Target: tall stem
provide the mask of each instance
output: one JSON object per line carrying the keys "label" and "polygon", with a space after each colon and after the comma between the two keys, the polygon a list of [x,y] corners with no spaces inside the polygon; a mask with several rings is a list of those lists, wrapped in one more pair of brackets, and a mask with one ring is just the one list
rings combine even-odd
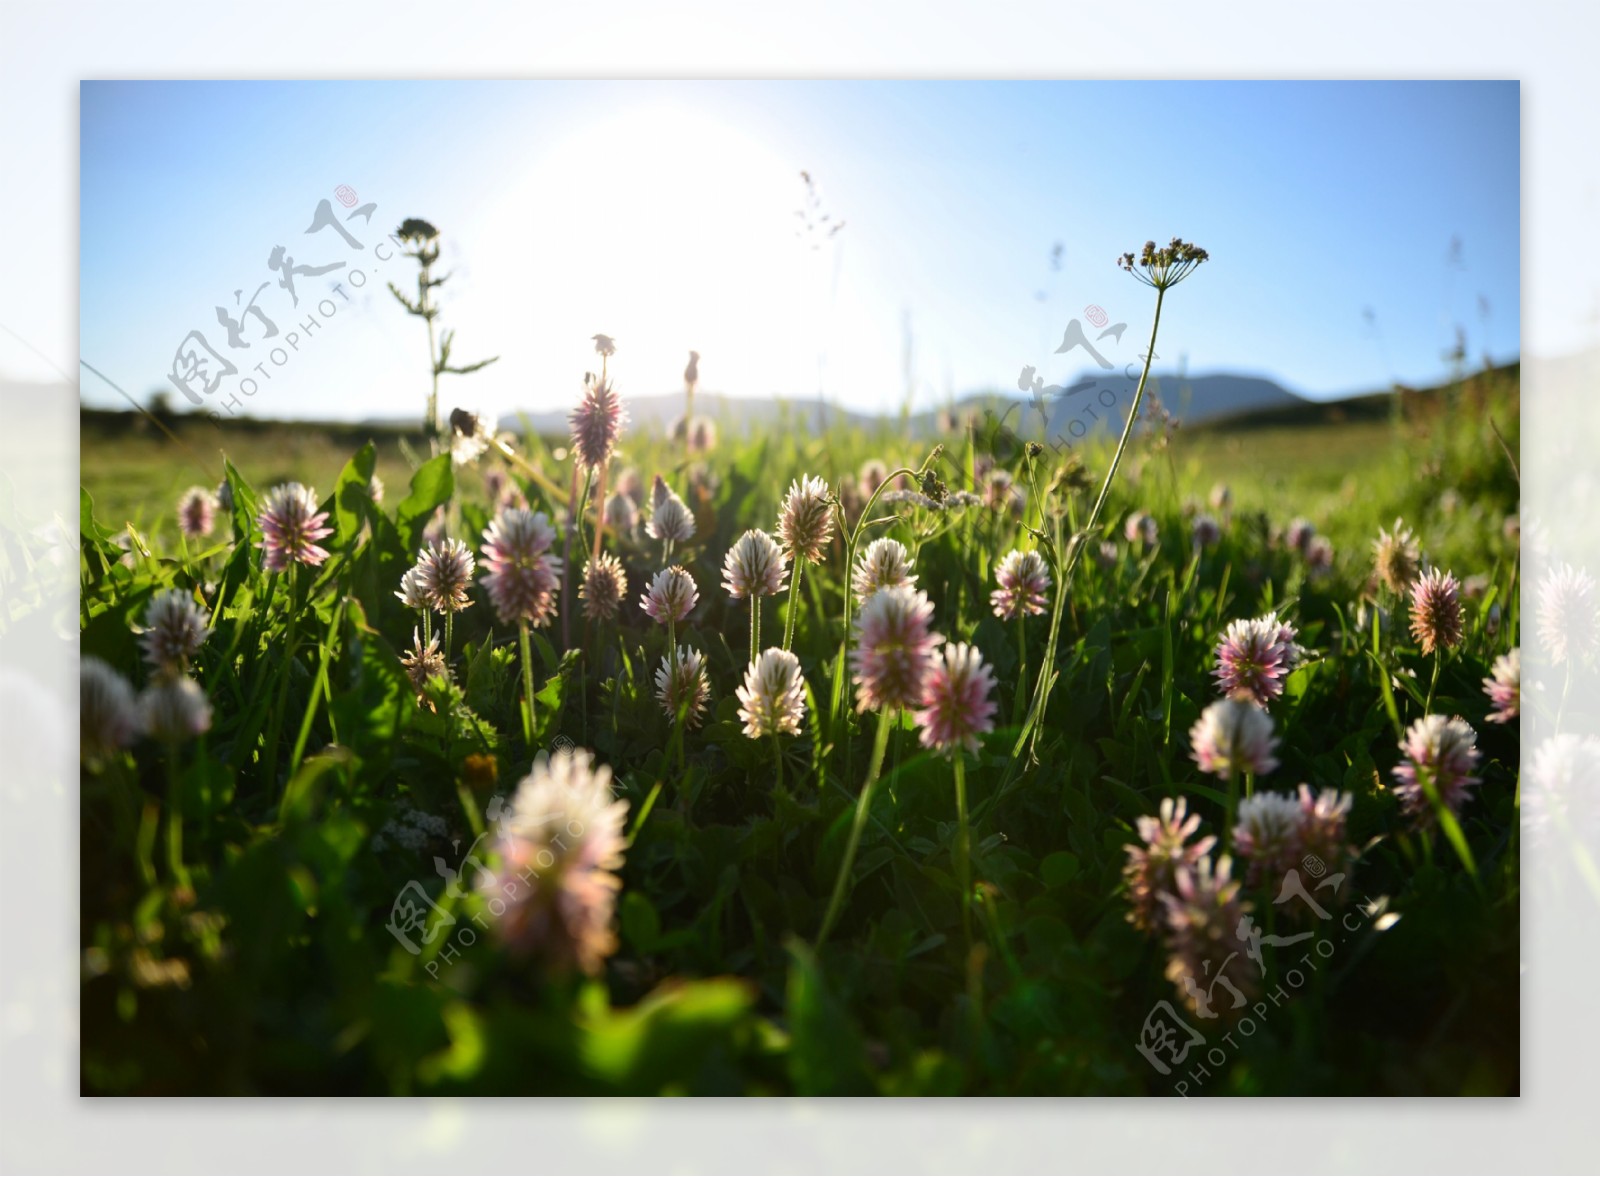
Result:
{"label": "tall stem", "polygon": [[168,866],[174,883],[178,885],[187,885],[188,880],[183,858],[183,821],[181,801],[181,778],[179,770],[179,750],[181,745],[175,740],[169,740],[166,745],[168,787],[166,833]]}
{"label": "tall stem", "polygon": [[527,621],[519,618],[519,648],[526,710],[523,717],[525,741],[531,755],[534,737],[535,721],[535,703],[534,680],[531,656],[531,646]]}
{"label": "tall stem", "polygon": [[1425,706],[1424,715],[1431,714],[1433,701],[1440,674],[1440,668],[1443,655],[1442,648],[1436,648],[1435,656],[1430,685]]}
{"label": "tall stem", "polygon": [[887,746],[892,714],[886,709],[879,713],[879,722],[867,778],[860,795],[840,868],[816,945],[819,950],[825,941],[839,913],[863,829],[870,812],[871,800],[881,769]]}
{"label": "tall stem", "polygon": [[759,653],[759,641],[761,602],[761,597],[759,593],[752,592],[749,598],[751,615],[750,620],[750,663],[754,665]]}
{"label": "tall stem", "polygon": [[1226,852],[1231,850],[1238,801],[1239,781],[1237,768],[1230,760],[1230,765],[1227,783],[1225,822],[1222,834],[1222,848]]}
{"label": "tall stem", "polygon": [[266,748],[265,781],[269,789],[275,789],[279,742],[283,718],[287,705],[287,697],[298,635],[297,562],[290,562],[288,570],[288,617],[286,629],[284,656],[279,666],[279,679],[276,703],[269,727]]}
{"label": "tall stem", "polygon": [[970,835],[964,771],[964,756],[958,749],[954,757],[954,774],[958,820],[958,833],[956,851],[957,882],[960,888],[960,908],[964,941],[969,947],[971,941],[969,908],[972,886],[971,880]]}
{"label": "tall stem", "polygon": [[797,553],[795,557],[789,595],[788,615],[786,621],[783,649],[788,652],[791,648],[796,624],[796,617],[799,605],[798,592],[806,559]]}

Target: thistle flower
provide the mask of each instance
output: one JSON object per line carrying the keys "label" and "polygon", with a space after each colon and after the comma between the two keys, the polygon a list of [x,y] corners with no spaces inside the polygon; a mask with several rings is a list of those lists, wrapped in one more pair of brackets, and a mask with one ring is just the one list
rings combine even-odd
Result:
{"label": "thistle flower", "polygon": [[[563,561],[549,552],[556,534],[546,515],[511,507],[498,515],[483,532],[483,560],[488,573],[482,581],[501,623],[524,621],[536,627],[546,625],[555,615]],[[471,559],[468,555],[467,573],[471,572]]]}
{"label": "thistle flower", "polygon": [[211,491],[199,486],[190,486],[179,499],[177,511],[180,530],[186,538],[195,539],[209,536],[213,529],[215,515],[218,505],[216,497]]}
{"label": "thistle flower", "polygon": [[945,644],[940,655],[934,655],[924,683],[920,708],[912,714],[920,728],[919,739],[924,746],[950,756],[960,747],[976,754],[980,736],[994,730],[993,718],[998,706],[991,698],[997,682],[976,648],[963,644]]}
{"label": "thistle flower", "polygon": [[1130,909],[1126,918],[1136,928],[1148,932],[1157,930],[1164,923],[1164,908],[1159,897],[1175,888],[1175,870],[1180,866],[1194,867],[1210,852],[1217,839],[1208,835],[1191,844],[1189,840],[1199,830],[1200,816],[1187,813],[1186,798],[1169,798],[1161,800],[1158,817],[1142,816],[1137,819],[1136,828],[1143,845],[1128,844],[1125,848],[1128,859],[1122,871]]}
{"label": "thistle flower", "polygon": [[910,571],[913,565],[909,553],[903,544],[892,538],[882,537],[871,542],[858,559],[853,578],[853,590],[859,603],[863,602],[880,589],[902,585],[913,587],[918,577]]}
{"label": "thistle flower", "polygon": [[413,646],[402,656],[401,661],[415,696],[418,707],[428,705],[431,710],[436,708],[426,700],[425,689],[427,681],[434,676],[449,677],[449,672],[439,645],[439,635],[433,635],[425,646],[422,642],[420,635],[414,627]]}
{"label": "thistle flower", "polygon": [[1131,252],[1117,258],[1117,264],[1145,284],[1161,290],[1174,286],[1192,273],[1195,268],[1209,259],[1208,251],[1174,236],[1168,246],[1158,249],[1153,241],[1146,241],[1137,259]]}
{"label": "thistle flower", "polygon": [[1459,583],[1451,573],[1429,568],[1411,587],[1411,630],[1424,654],[1458,645],[1462,637],[1462,613],[1459,596]]}
{"label": "thistle flower", "polygon": [[422,611],[430,607],[423,585],[423,567],[419,564],[411,567],[402,576],[400,590],[393,594],[410,609]]}
{"label": "thistle flower", "polygon": [[520,785],[495,835],[496,869],[480,877],[480,891],[491,900],[502,900],[507,908],[492,924],[500,938],[518,955],[537,953],[556,969],[578,968],[593,977],[617,946],[612,924],[625,845],[624,827],[628,802],[613,798],[610,768],[594,765],[592,753],[582,749],[561,749],[551,756],[541,753]]}
{"label": "thistle flower", "polygon": [[573,447],[581,464],[591,469],[603,466],[610,458],[626,421],[625,411],[612,383],[604,379],[594,379],[586,382],[580,403],[569,416]]}
{"label": "thistle flower", "polygon": [[1545,843],[1568,838],[1576,839],[1578,845],[1591,845],[1600,824],[1600,802],[1593,784],[1600,777],[1600,738],[1563,733],[1546,740],[1531,757],[1524,780],[1522,812],[1526,827],[1532,836]]}
{"label": "thistle flower", "polygon": [[933,608],[925,593],[903,585],[881,590],[866,600],[855,620],[856,641],[850,655],[859,711],[917,707],[922,701],[924,685],[931,669],[933,650],[942,638],[931,629]]}
{"label": "thistle flower", "polygon": [[583,608],[584,616],[592,620],[610,620],[615,618],[627,591],[626,573],[620,561],[610,553],[603,553],[587,564],[579,593],[584,603]]}
{"label": "thistle flower", "polygon": [[653,489],[651,517],[645,528],[651,538],[665,542],[683,543],[692,539],[695,531],[693,516],[680,497],[657,475]]}
{"label": "thistle flower", "polygon": [[1282,622],[1274,612],[1259,618],[1234,620],[1229,625],[1215,650],[1217,665],[1213,672],[1219,691],[1227,696],[1245,698],[1263,707],[1282,694],[1284,678],[1293,670],[1299,659],[1300,650],[1295,643],[1296,632],[1292,626]]}
{"label": "thistle flower", "polygon": [[996,567],[995,573],[998,588],[990,593],[990,600],[995,616],[1005,619],[1015,619],[1028,614],[1043,614],[1048,604],[1047,594],[1052,582],[1047,565],[1037,551],[1011,550]]}
{"label": "thistle flower", "polygon": [[656,574],[639,602],[648,616],[660,624],[676,623],[685,620],[698,602],[698,589],[691,575],[684,567],[675,565]]}
{"label": "thistle flower", "polygon": [[1303,556],[1307,553],[1309,545],[1316,532],[1314,525],[1303,517],[1297,517],[1290,522],[1285,533],[1285,542],[1288,547]]}
{"label": "thistle flower", "polygon": [[1594,650],[1600,630],[1597,626],[1595,581],[1586,571],[1561,563],[1546,572],[1540,584],[1537,620],[1539,635],[1553,665],[1559,665],[1570,658],[1575,661]]}
{"label": "thistle flower", "polygon": [[184,742],[208,730],[211,723],[212,709],[203,691],[192,679],[176,675],[161,675],[139,696],[140,727],[153,738],[170,743]]}
{"label": "thistle flower", "polygon": [[1480,779],[1473,775],[1481,757],[1475,745],[1476,733],[1462,718],[1431,714],[1414,722],[1399,746],[1405,758],[1393,771],[1397,784],[1394,791],[1404,811],[1420,826],[1432,825],[1435,815],[1425,785],[1430,782],[1442,803],[1453,813],[1459,813]]}
{"label": "thistle flower", "polygon": [[1412,532],[1404,524],[1402,519],[1397,518],[1391,531],[1380,529],[1380,535],[1373,543],[1375,571],[1381,581],[1396,593],[1404,593],[1415,579],[1420,565],[1420,552]]}
{"label": "thistle flower", "polygon": [[266,571],[283,572],[295,561],[310,566],[321,565],[329,553],[315,542],[333,533],[333,528],[325,526],[328,514],[319,510],[315,491],[297,482],[277,485],[269,492],[257,517],[263,536],[257,545],[264,549]]}
{"label": "thistle flower", "polygon": [[604,519],[605,525],[621,535],[631,535],[638,525],[638,511],[633,499],[623,492],[619,491],[607,497],[604,508]]}
{"label": "thistle flower", "polygon": [[191,594],[177,589],[169,589],[156,594],[151,600],[145,613],[141,641],[145,660],[153,670],[170,674],[182,674],[211,631],[206,624],[204,615]]}
{"label": "thistle flower", "polygon": [[1256,990],[1250,971],[1248,947],[1238,933],[1248,907],[1239,899],[1240,884],[1231,877],[1231,859],[1224,854],[1213,864],[1210,858],[1176,868],[1174,891],[1161,895],[1169,956],[1165,972],[1191,1011],[1208,1018],[1243,1006]]}
{"label": "thistle flower", "polygon": [[735,690],[740,703],[739,718],[743,721],[745,734],[754,740],[773,733],[798,734],[804,710],[804,683],[798,658],[791,652],[774,647],[764,651],[748,666],[742,686]]}
{"label": "thistle flower", "polygon": [[824,550],[832,536],[834,521],[829,500],[829,489],[825,481],[818,476],[794,480],[781,505],[777,525],[777,536],[787,552],[795,559],[801,558],[817,563],[824,559]]}
{"label": "thistle flower", "polygon": [[1191,525],[1191,533],[1193,542],[1196,547],[1203,548],[1214,546],[1221,539],[1221,530],[1220,526],[1214,517],[1208,514],[1200,513],[1195,516]]}
{"label": "thistle flower", "polygon": [[1298,798],[1274,792],[1259,792],[1239,802],[1233,845],[1248,864],[1246,881],[1252,886],[1281,877],[1299,865],[1302,856],[1301,833],[1302,808]]}
{"label": "thistle flower", "polygon": [[1520,648],[1514,648],[1508,653],[1497,657],[1491,668],[1491,676],[1482,680],[1485,692],[1493,706],[1487,716],[1489,722],[1506,723],[1518,716],[1520,709]]}
{"label": "thistle flower", "polygon": [[687,645],[678,646],[675,658],[664,658],[655,676],[656,693],[669,719],[676,721],[680,712],[684,713],[685,726],[691,730],[699,726],[709,697],[710,688],[703,655]]}
{"label": "thistle flower", "polygon": [[1124,537],[1129,544],[1141,543],[1146,547],[1155,546],[1159,537],[1159,526],[1157,520],[1147,512],[1135,511],[1127,517],[1124,527]]}
{"label": "thistle flower", "polygon": [[106,662],[91,655],[84,655],[80,662],[80,759],[90,765],[101,762],[135,742],[140,732],[141,718],[131,685]]}
{"label": "thistle flower", "polygon": [[1271,719],[1261,707],[1245,699],[1227,698],[1209,705],[1191,729],[1192,755],[1202,771],[1225,778],[1236,772],[1264,775],[1276,768],[1278,763],[1274,755],[1277,744]]}
{"label": "thistle flower", "polygon": [[457,407],[450,414],[452,465],[457,466],[470,464],[482,456],[493,442],[497,421],[493,414],[474,413]]}
{"label": "thistle flower", "polygon": [[442,614],[462,611],[472,604],[467,595],[475,565],[470,549],[460,540],[447,539],[420,551],[417,566],[417,587],[427,607]]}
{"label": "thistle flower", "polygon": [[723,585],[733,599],[778,595],[783,588],[788,557],[769,534],[759,529],[747,530],[734,544],[725,555]]}

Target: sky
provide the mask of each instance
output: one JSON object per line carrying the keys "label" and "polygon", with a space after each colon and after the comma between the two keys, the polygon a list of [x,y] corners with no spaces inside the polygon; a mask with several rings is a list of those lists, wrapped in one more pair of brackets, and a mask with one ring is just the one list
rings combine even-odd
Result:
{"label": "sky", "polygon": [[[454,362],[500,357],[479,374],[445,377],[441,402],[501,415],[573,404],[599,331],[618,341],[610,371],[626,396],[676,391],[689,349],[701,352],[701,389],[745,397],[824,395],[843,407],[888,412],[1015,384],[1025,365],[1052,384],[1085,370],[1084,353],[1054,354],[1072,318],[1128,324],[1099,347],[1118,362],[1143,349],[1154,295],[1114,265],[1117,255],[1177,235],[1207,248],[1212,258],[1166,301],[1157,369],[1265,375],[1308,397],[1336,396],[1443,378],[1459,327],[1473,359],[1519,355],[1519,86],[1514,82],[428,82],[84,82],[81,91],[80,353],[93,369],[141,400],[163,386],[179,408],[190,403],[168,380],[180,347],[208,358],[215,387],[189,380],[204,409],[291,418],[392,418],[420,414],[429,381],[427,330],[386,292],[387,281],[415,291],[416,268],[387,238],[404,217],[424,217],[442,230],[440,327],[455,331]],[[86,371],[81,388],[85,404],[126,405],[112,386]],[[268,260],[281,245],[296,268],[292,295]],[[804,170],[814,179],[818,231],[806,231]],[[218,312],[239,323],[233,347]]]}

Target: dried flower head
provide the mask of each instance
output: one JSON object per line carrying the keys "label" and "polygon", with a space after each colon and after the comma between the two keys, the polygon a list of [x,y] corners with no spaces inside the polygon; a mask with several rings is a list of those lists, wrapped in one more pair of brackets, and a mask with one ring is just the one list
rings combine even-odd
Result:
{"label": "dried flower head", "polygon": [[1514,648],[1506,654],[1497,657],[1491,668],[1491,676],[1481,680],[1492,707],[1486,718],[1491,722],[1506,723],[1517,717],[1520,711],[1520,648]]}
{"label": "dried flower head", "polygon": [[174,675],[161,675],[154,680],[139,697],[140,727],[153,738],[170,743],[184,742],[208,730],[211,724],[212,710],[203,690],[190,678]]}
{"label": "dried flower head", "polygon": [[1160,290],[1165,290],[1179,283],[1209,258],[1207,251],[1174,236],[1168,246],[1158,249],[1153,241],[1147,241],[1136,259],[1134,254],[1128,253],[1118,258],[1118,265],[1147,285]]}
{"label": "dried flower head", "polygon": [[746,530],[725,555],[723,584],[731,597],[737,599],[777,595],[783,588],[788,557],[769,534],[759,529]]}
{"label": "dried flower head", "polygon": [[660,624],[676,623],[684,621],[698,602],[698,590],[693,578],[685,568],[675,565],[657,573],[650,583],[640,602],[647,615]]}
{"label": "dried flower head", "polygon": [[1420,826],[1430,825],[1435,819],[1434,807],[1428,795],[1430,785],[1442,804],[1457,815],[1480,779],[1473,775],[1480,759],[1474,730],[1461,718],[1430,714],[1412,724],[1399,746],[1405,759],[1393,770],[1397,783],[1394,791],[1404,811]]}
{"label": "dried flower head", "polygon": [[828,485],[819,476],[794,480],[780,507],[776,535],[792,559],[802,558],[815,563],[823,561],[825,549],[832,536],[834,522]]}
{"label": "dried flower head", "polygon": [[1226,698],[1208,706],[1191,729],[1192,754],[1202,771],[1225,778],[1240,771],[1263,776],[1277,767],[1272,721],[1264,709],[1243,698]]}
{"label": "dried flower head", "polygon": [[1123,872],[1129,906],[1128,921],[1141,931],[1157,931],[1164,924],[1164,908],[1159,897],[1175,888],[1175,869],[1180,866],[1195,867],[1210,851],[1217,840],[1210,835],[1191,843],[1189,839],[1199,830],[1200,816],[1187,812],[1186,798],[1168,798],[1161,801],[1158,817],[1140,816],[1135,825],[1143,845],[1128,844],[1125,848],[1128,857]]}
{"label": "dried flower head", "polygon": [[333,528],[325,526],[329,514],[318,510],[318,501],[314,490],[296,482],[277,485],[270,490],[256,519],[264,535],[258,545],[264,550],[266,571],[280,573],[296,562],[312,566],[321,565],[329,553],[315,542],[333,533]]}
{"label": "dried flower head", "polygon": [[105,662],[91,655],[84,655],[80,662],[80,758],[84,763],[97,764],[132,744],[140,733],[141,719],[131,684]]}
{"label": "dried flower head", "polygon": [[925,593],[903,585],[881,590],[866,600],[855,620],[856,640],[850,655],[859,711],[917,707],[921,701],[934,650],[941,637],[931,629],[933,608]]}
{"label": "dried flower head", "polygon": [[1015,619],[1028,614],[1043,614],[1048,604],[1047,594],[1052,582],[1046,562],[1037,551],[1013,550],[1005,555],[995,569],[996,580],[999,587],[989,595],[994,615],[1004,619]]}
{"label": "dried flower head", "polygon": [[1375,571],[1381,581],[1396,593],[1404,593],[1415,579],[1420,566],[1421,555],[1413,533],[1404,524],[1402,519],[1397,518],[1391,531],[1380,529],[1380,535],[1373,543]]}
{"label": "dried flower head", "polygon": [[1429,568],[1411,587],[1411,630],[1424,654],[1456,646],[1462,639],[1462,612],[1459,595],[1459,583],[1451,573]]}
{"label": "dried flower head", "polygon": [[920,728],[919,739],[924,746],[950,756],[963,748],[972,753],[978,752],[980,736],[993,730],[993,719],[997,706],[992,697],[996,684],[993,674],[976,648],[966,644],[947,643],[933,658],[924,682],[921,705],[912,715]]}
{"label": "dried flower head", "polygon": [[862,602],[881,589],[899,585],[914,586],[917,578],[911,571],[913,564],[909,553],[903,544],[892,538],[882,537],[871,542],[858,559],[853,577],[852,586],[858,602]]}
{"label": "dried flower head", "polygon": [[402,656],[401,661],[419,707],[427,705],[431,711],[436,709],[426,698],[425,689],[427,681],[434,676],[449,678],[449,672],[439,645],[439,636],[435,633],[425,646],[415,627],[412,647]]}
{"label": "dried flower head", "polygon": [[1239,932],[1248,907],[1239,899],[1240,883],[1232,879],[1230,857],[1223,855],[1213,864],[1210,858],[1176,869],[1174,889],[1162,895],[1169,959],[1164,975],[1175,985],[1185,1004],[1199,1016],[1213,1017],[1243,1008],[1255,991],[1248,949]]}
{"label": "dried flower head", "polygon": [[151,600],[145,613],[141,641],[145,660],[153,670],[171,674],[186,673],[189,663],[212,630],[207,626],[204,614],[191,593],[176,589],[169,589],[156,594]]}
{"label": "dried flower head", "polygon": [[1575,661],[1593,652],[1600,636],[1600,626],[1597,626],[1595,580],[1585,571],[1562,562],[1548,570],[1540,582],[1537,618],[1538,633],[1553,666],[1571,660]]}
{"label": "dried flower head", "polygon": [[735,690],[740,706],[738,714],[747,736],[755,740],[774,733],[798,734],[804,711],[804,683],[798,658],[791,652],[777,648],[766,649],[748,666],[742,686]]}
{"label": "dried flower head", "polygon": [[626,415],[621,401],[611,381],[603,379],[587,381],[578,407],[570,413],[571,440],[579,461],[583,466],[593,469],[604,465],[610,458],[626,422]]}
{"label": "dried flower head", "polygon": [[179,499],[177,511],[180,530],[186,538],[195,539],[209,536],[213,528],[218,503],[214,494],[205,488],[198,486],[190,486]]}
{"label": "dried flower head", "polygon": [[[500,513],[484,531],[482,551],[486,574],[483,583],[501,623],[523,621],[538,628],[546,624],[555,616],[563,562],[549,552],[555,538],[555,531],[544,513],[511,508]],[[471,572],[470,555],[467,570]]]}
{"label": "dried flower head", "polygon": [[686,645],[677,647],[676,656],[664,658],[655,676],[656,694],[669,719],[676,721],[682,715],[687,728],[691,730],[698,727],[703,717],[710,691],[710,687],[703,655]]}
{"label": "dried flower head", "polygon": [[460,540],[446,539],[419,552],[417,586],[427,607],[442,614],[462,611],[472,604],[467,595],[475,565],[470,549]]}
{"label": "dried flower head", "polygon": [[620,561],[613,555],[604,552],[587,564],[579,592],[582,599],[584,616],[592,620],[610,620],[615,618],[627,591],[626,573]]}

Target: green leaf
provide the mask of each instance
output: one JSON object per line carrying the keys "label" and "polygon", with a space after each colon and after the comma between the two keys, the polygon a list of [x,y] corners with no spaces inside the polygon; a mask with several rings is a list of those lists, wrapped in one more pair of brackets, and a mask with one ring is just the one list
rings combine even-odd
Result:
{"label": "green leaf", "polygon": [[1056,887],[1064,885],[1077,875],[1079,867],[1079,861],[1076,855],[1068,851],[1059,851],[1047,855],[1040,864],[1040,876],[1047,887]]}
{"label": "green leaf", "polygon": [[446,453],[433,458],[423,464],[414,474],[410,483],[410,493],[397,506],[396,523],[409,551],[420,547],[422,533],[435,510],[447,502],[455,489],[450,455]]}
{"label": "green leaf", "polygon": [[372,506],[370,484],[375,468],[376,458],[374,445],[369,441],[346,464],[337,481],[333,496],[334,514],[337,530],[337,542],[343,549],[353,546],[360,532],[362,523]]}
{"label": "green leaf", "polygon": [[864,1047],[860,1034],[840,1002],[832,995],[809,947],[792,938],[788,945],[791,961],[787,991],[787,1010],[792,1040],[788,1072],[798,1095],[859,1095],[872,1093],[873,1088],[866,1070]]}

